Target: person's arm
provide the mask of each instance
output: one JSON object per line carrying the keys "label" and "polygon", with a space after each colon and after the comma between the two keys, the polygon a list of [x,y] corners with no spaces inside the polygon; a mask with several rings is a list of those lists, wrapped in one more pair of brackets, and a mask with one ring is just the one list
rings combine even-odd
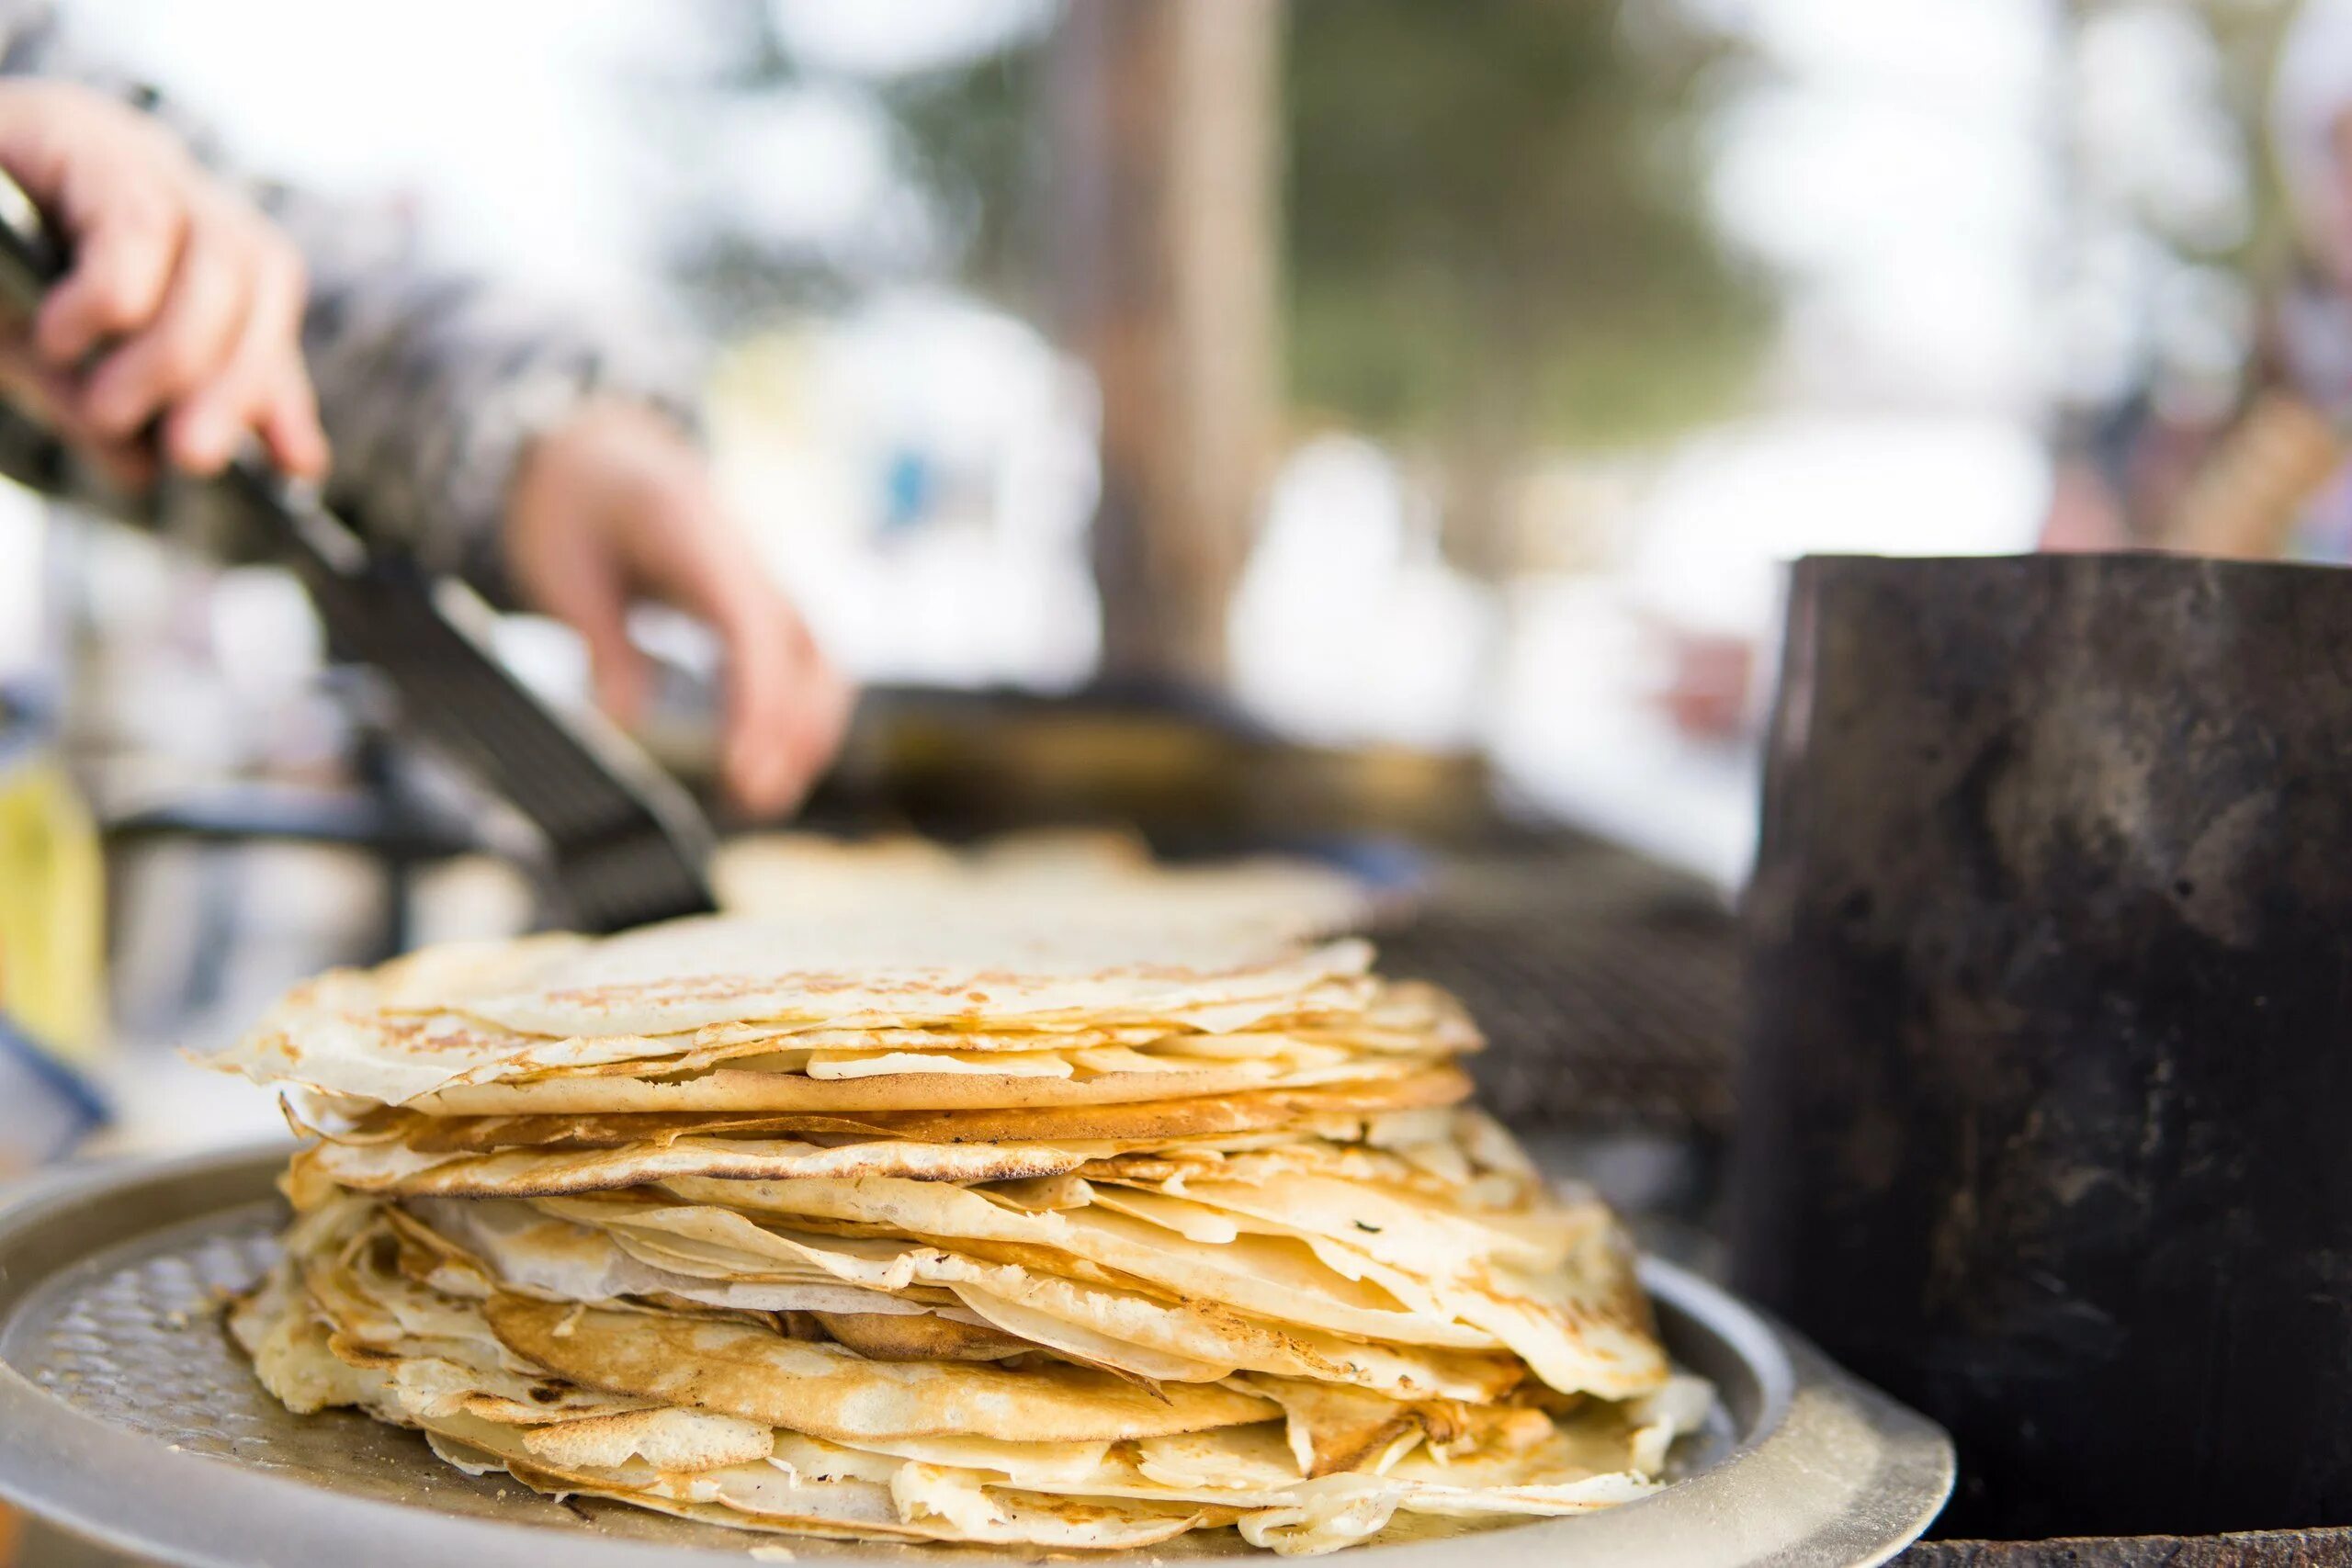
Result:
{"label": "person's arm", "polygon": [[[144,451],[131,437],[160,413],[165,453],[177,467],[209,472],[248,431],[295,473],[318,472],[325,450],[301,415],[311,405],[304,357],[334,456],[329,495],[375,537],[401,541],[427,562],[571,622],[587,638],[600,698],[627,720],[644,684],[644,660],[625,635],[624,612],[633,597],[661,597],[710,622],[725,644],[728,694],[724,774],[737,798],[756,812],[788,807],[831,756],[845,726],[851,699],[778,586],[728,519],[692,434],[691,366],[527,303],[516,291],[423,262],[402,228],[278,188],[263,193],[277,228],[255,222],[149,118],[161,101],[73,53],[44,4],[0,0],[0,96],[18,96],[32,149],[74,148],[37,197],[86,249],[33,340],[38,357],[8,389],[49,407],[54,425],[128,485],[144,479]],[[178,247],[123,194],[162,184],[189,215],[232,207],[238,218],[177,231],[235,244]],[[282,283],[302,284],[280,232],[293,235],[311,284],[289,376]],[[32,75],[73,75],[141,105],[101,114],[99,93]],[[72,377],[89,341],[121,341],[92,376]],[[225,357],[226,321],[274,347]],[[69,183],[96,205],[86,213],[60,207]],[[81,152],[91,145],[135,150],[137,158]],[[0,166],[16,167],[0,125]],[[69,128],[106,120],[104,138]],[[107,222],[127,238],[94,243]]]}

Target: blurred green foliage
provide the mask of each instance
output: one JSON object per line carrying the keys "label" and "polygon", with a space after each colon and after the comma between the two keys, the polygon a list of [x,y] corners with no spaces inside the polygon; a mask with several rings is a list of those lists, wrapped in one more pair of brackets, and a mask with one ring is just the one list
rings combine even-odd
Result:
{"label": "blurred green foliage", "polygon": [[[1679,24],[1675,0],[1290,0],[1283,58],[1283,273],[1290,390],[1301,412],[1450,454],[1467,446],[1504,463],[1543,445],[1602,446],[1650,439],[1720,412],[1738,396],[1770,326],[1769,293],[1725,255],[1704,214],[1699,164],[1707,85],[1729,62],[1722,40]],[[1048,35],[1040,32],[977,59],[871,85],[896,130],[899,168],[922,192],[950,266],[965,283],[1035,320],[1050,319]],[[804,257],[765,255],[717,235],[695,258],[702,281],[736,300],[822,301],[856,279],[828,280]],[[791,63],[773,46],[739,91],[793,83]]]}
{"label": "blurred green foliage", "polygon": [[[2222,105],[2241,130],[2253,164],[2248,188],[2252,216],[2245,241],[2223,260],[2257,278],[2274,278],[2295,265],[2293,220],[2267,135],[2267,112],[2282,37],[2297,8],[2291,0],[2197,0],[2191,9],[2211,35],[2219,63]],[[2099,11],[2117,9],[2116,0],[2074,0],[2072,13],[2076,25]]]}
{"label": "blurred green foliage", "polygon": [[918,73],[883,85],[880,98],[899,131],[901,167],[926,193],[934,217],[967,283],[1025,315],[1038,316],[1046,310],[1047,251],[1042,197],[1050,152],[1045,91],[1046,44],[1032,40],[956,68]]}
{"label": "blurred green foliage", "polygon": [[1676,27],[1671,7],[1648,0],[1637,50],[1615,5],[1593,0],[1485,0],[1448,6],[1419,0],[1293,0],[1285,57],[1286,231],[1293,395],[1300,401],[1381,432],[1503,453],[1544,442],[1591,446],[1649,438],[1720,412],[1743,385],[1770,321],[1766,292],[1725,256],[1703,212],[1698,154],[1702,85],[1726,62],[1721,43]]}

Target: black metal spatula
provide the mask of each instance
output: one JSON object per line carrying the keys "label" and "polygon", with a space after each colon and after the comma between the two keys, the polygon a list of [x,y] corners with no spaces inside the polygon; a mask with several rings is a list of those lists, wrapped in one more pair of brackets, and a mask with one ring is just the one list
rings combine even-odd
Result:
{"label": "black metal spatula", "polygon": [[[587,930],[608,931],[714,908],[707,873],[712,833],[683,789],[620,733],[600,723],[571,723],[548,709],[492,658],[466,622],[458,584],[433,580],[407,557],[374,549],[311,492],[250,455],[234,462],[216,482],[255,520],[277,558],[301,579],[340,647],[382,671],[401,699],[402,718],[531,819],[548,840],[553,874],[571,919]],[[69,268],[67,254],[22,188],[0,174],[0,294],[28,315]]]}

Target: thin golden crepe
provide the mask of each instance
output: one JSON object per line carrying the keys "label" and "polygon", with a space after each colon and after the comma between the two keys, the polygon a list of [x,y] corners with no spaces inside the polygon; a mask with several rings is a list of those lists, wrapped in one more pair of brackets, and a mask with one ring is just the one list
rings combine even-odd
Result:
{"label": "thin golden crepe", "polygon": [[719,1524],[837,1537],[1111,1550],[1225,1525],[1279,1552],[1321,1551],[1376,1534],[1400,1511],[1475,1518],[1582,1512],[1656,1490],[1673,1438],[1704,1416],[1708,1393],[1668,1368],[1614,1220],[1595,1201],[1550,1194],[1501,1129],[1462,1104],[1475,1030],[1441,992],[1372,978],[1362,943],[1310,946],[1175,919],[1157,928],[1126,905],[1090,923],[930,910],[898,923],[693,920],[599,942],[571,937],[435,952],[298,988],[224,1064],[288,1090],[290,1120],[309,1137],[286,1182],[299,1213],[278,1269],[232,1316],[266,1383],[296,1410],[344,1404],[416,1427],[449,1463]]}
{"label": "thin golden crepe", "polygon": [[[933,1180],[998,1180],[1060,1174],[1095,1158],[1141,1150],[1208,1146],[1238,1148],[1307,1126],[1346,1132],[1379,1119],[1458,1102],[1471,1091],[1467,1077],[1449,1066],[1333,1089],[1251,1093],[1098,1107],[1080,1105],[971,1112],[976,1127],[954,1128],[955,1112],[884,1111],[865,1122],[842,1116],[666,1115],[435,1117],[403,1109],[327,1134],[295,1157],[296,1180],[322,1179],[356,1190],[416,1195],[526,1196],[615,1189],[676,1177],[710,1176],[741,1179],[870,1173]],[[297,1118],[298,1132],[316,1130]]]}
{"label": "thin golden crepe", "polygon": [[1363,1086],[1254,1090],[1209,1097],[1099,1105],[824,1112],[579,1113],[473,1116],[430,1114],[406,1108],[373,1108],[335,1134],[341,1144],[395,1142],[430,1153],[482,1153],[515,1147],[614,1148],[662,1144],[694,1134],[755,1136],[805,1134],[896,1139],[921,1143],[1118,1142],[1157,1147],[1177,1139],[1290,1129],[1343,1142],[1360,1142],[1368,1117],[1389,1117],[1419,1107],[1453,1104],[1466,1096],[1466,1078],[1449,1067]]}
{"label": "thin golden crepe", "polygon": [[[560,1069],[641,1062],[650,1077],[684,1059],[707,1066],[718,1049],[749,1056],[788,1047],[795,1032],[859,1031],[886,1049],[890,1030],[967,1030],[984,1047],[1018,1032],[1047,1048],[1057,1032],[1152,1026],[1164,1037],[1227,1036],[1291,1019],[1327,1031],[1331,1021],[1364,1017],[1376,1000],[1365,943],[1348,940],[1304,951],[1193,932],[1161,933],[1144,962],[1132,959],[1143,938],[1114,922],[1046,933],[1010,932],[976,912],[958,920],[850,924],[681,920],[596,942],[559,936],[429,950],[368,972],[335,971],[297,987],[219,1063],[261,1080],[400,1104],[463,1087],[530,1080]],[[531,1110],[837,1109],[808,1103],[646,1106],[549,1102]],[[1156,1098],[1241,1087],[1224,1083],[1109,1097]],[[703,1028],[725,1032],[723,1046],[695,1038]],[[1435,1049],[1460,1049],[1432,1026]],[[745,1040],[741,1027],[754,1022],[769,1032]],[[441,1105],[443,1111],[515,1109]]]}

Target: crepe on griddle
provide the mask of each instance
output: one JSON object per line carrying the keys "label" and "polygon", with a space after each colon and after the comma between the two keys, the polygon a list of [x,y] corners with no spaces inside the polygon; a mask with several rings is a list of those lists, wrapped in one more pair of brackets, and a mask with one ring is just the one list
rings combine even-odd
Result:
{"label": "crepe on griddle", "polygon": [[689,920],[600,942],[565,936],[435,951],[299,987],[222,1064],[280,1088],[305,1143],[285,1181],[298,1212],[277,1269],[231,1316],[266,1385],[296,1411],[345,1404],[424,1432],[435,1453],[459,1467],[716,1523],[827,1537],[1113,1550],[1224,1526],[1281,1553],[1318,1552],[1378,1534],[1400,1513],[1480,1518],[1581,1513],[1654,1492],[1674,1438],[1703,1418],[1711,1395],[1668,1367],[1614,1219],[1592,1199],[1551,1193],[1500,1128],[1464,1103],[1476,1030],[1442,992],[1374,977],[1362,942],[1315,944],[1125,912],[1071,923],[932,908],[897,919]]}

